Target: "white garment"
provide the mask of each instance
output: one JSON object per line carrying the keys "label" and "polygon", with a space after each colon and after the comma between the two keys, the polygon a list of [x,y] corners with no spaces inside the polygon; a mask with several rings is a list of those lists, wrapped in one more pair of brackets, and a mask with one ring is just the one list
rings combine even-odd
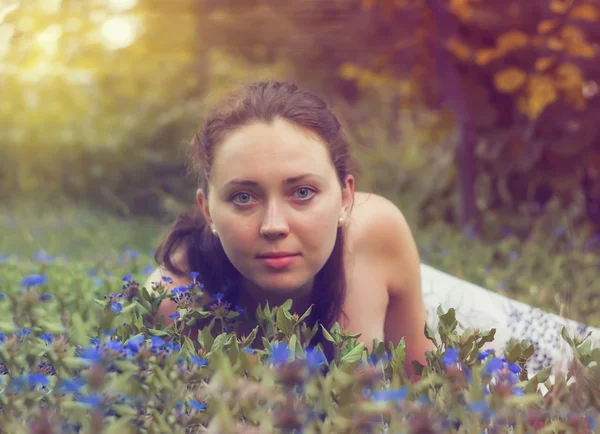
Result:
{"label": "white garment", "polygon": [[443,272],[421,263],[422,290],[427,312],[429,326],[439,338],[437,330],[438,322],[437,309],[440,303],[444,312],[451,308],[456,309],[456,319],[463,327],[459,332],[467,328],[485,330],[496,328],[495,340],[483,348],[495,348],[497,356],[501,354],[510,339],[514,338],[519,342],[524,339],[535,345],[536,351],[526,366],[530,377],[545,366],[552,365],[564,372],[573,355],[570,346],[561,336],[561,327],[566,326],[570,336],[582,337],[591,332],[592,347],[600,346],[600,330],[541,310],[486,289]]}

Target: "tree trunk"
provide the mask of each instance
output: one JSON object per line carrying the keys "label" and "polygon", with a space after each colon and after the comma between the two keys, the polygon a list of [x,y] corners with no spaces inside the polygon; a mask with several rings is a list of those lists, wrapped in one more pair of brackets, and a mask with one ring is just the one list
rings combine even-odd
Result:
{"label": "tree trunk", "polygon": [[447,2],[443,0],[425,0],[433,18],[435,28],[430,41],[438,74],[446,100],[455,115],[459,131],[459,142],[456,157],[456,162],[458,166],[459,189],[461,205],[460,224],[464,229],[470,224],[478,233],[481,228],[480,214],[476,202],[476,193],[475,186],[477,174],[476,165],[475,149],[478,138],[474,119],[470,108],[464,94],[460,74],[457,66],[452,55],[445,47],[445,41],[457,34],[455,17],[447,10]]}

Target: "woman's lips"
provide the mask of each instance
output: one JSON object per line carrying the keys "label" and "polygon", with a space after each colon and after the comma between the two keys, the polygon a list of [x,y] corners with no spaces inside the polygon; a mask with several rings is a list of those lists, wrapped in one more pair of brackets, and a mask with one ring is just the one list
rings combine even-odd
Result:
{"label": "woman's lips", "polygon": [[280,269],[288,267],[294,263],[300,255],[289,255],[291,256],[273,257],[263,257],[258,259],[263,262],[268,267],[276,269]]}

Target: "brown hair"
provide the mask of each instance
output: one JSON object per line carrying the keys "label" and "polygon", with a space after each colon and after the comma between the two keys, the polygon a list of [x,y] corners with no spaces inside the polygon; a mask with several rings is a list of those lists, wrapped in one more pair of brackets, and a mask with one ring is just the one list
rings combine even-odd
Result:
{"label": "brown hair", "polygon": [[[205,121],[203,130],[195,135],[189,148],[188,172],[196,177],[201,188],[208,194],[208,185],[216,148],[228,134],[244,126],[257,122],[271,123],[277,118],[282,118],[317,135],[327,146],[341,186],[354,165],[349,153],[349,147],[341,124],[326,103],[320,98],[288,82],[269,81],[249,84],[230,93],[209,115]],[[193,271],[199,272],[206,291],[210,294],[222,292],[226,300],[234,305],[239,291],[237,285],[240,274],[227,257],[218,238],[213,235],[198,206],[194,207],[178,217],[170,230],[161,241],[155,255],[155,260],[172,273],[181,275]],[[328,329],[336,322],[341,314],[346,291],[346,283],[343,258],[344,229],[339,227],[333,252],[315,277],[312,302],[313,308],[308,323],[313,326],[317,321]],[[185,252],[183,264],[176,260],[175,252],[181,249]],[[328,345],[321,337],[317,338],[327,350]]]}

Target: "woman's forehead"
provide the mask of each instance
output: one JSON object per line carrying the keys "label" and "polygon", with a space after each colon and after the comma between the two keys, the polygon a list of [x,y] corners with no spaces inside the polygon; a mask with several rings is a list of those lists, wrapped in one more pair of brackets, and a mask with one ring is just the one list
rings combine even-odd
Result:
{"label": "woman's forehead", "polygon": [[280,177],[282,182],[288,178],[308,173],[312,173],[321,177],[328,177],[334,169],[327,147],[315,137],[309,134],[304,134],[296,128],[282,123],[273,123],[272,125],[260,124],[249,125],[235,132],[220,145],[213,161],[213,177],[218,179],[218,184],[227,183],[231,178],[244,179],[250,179],[261,178],[276,181]]}

